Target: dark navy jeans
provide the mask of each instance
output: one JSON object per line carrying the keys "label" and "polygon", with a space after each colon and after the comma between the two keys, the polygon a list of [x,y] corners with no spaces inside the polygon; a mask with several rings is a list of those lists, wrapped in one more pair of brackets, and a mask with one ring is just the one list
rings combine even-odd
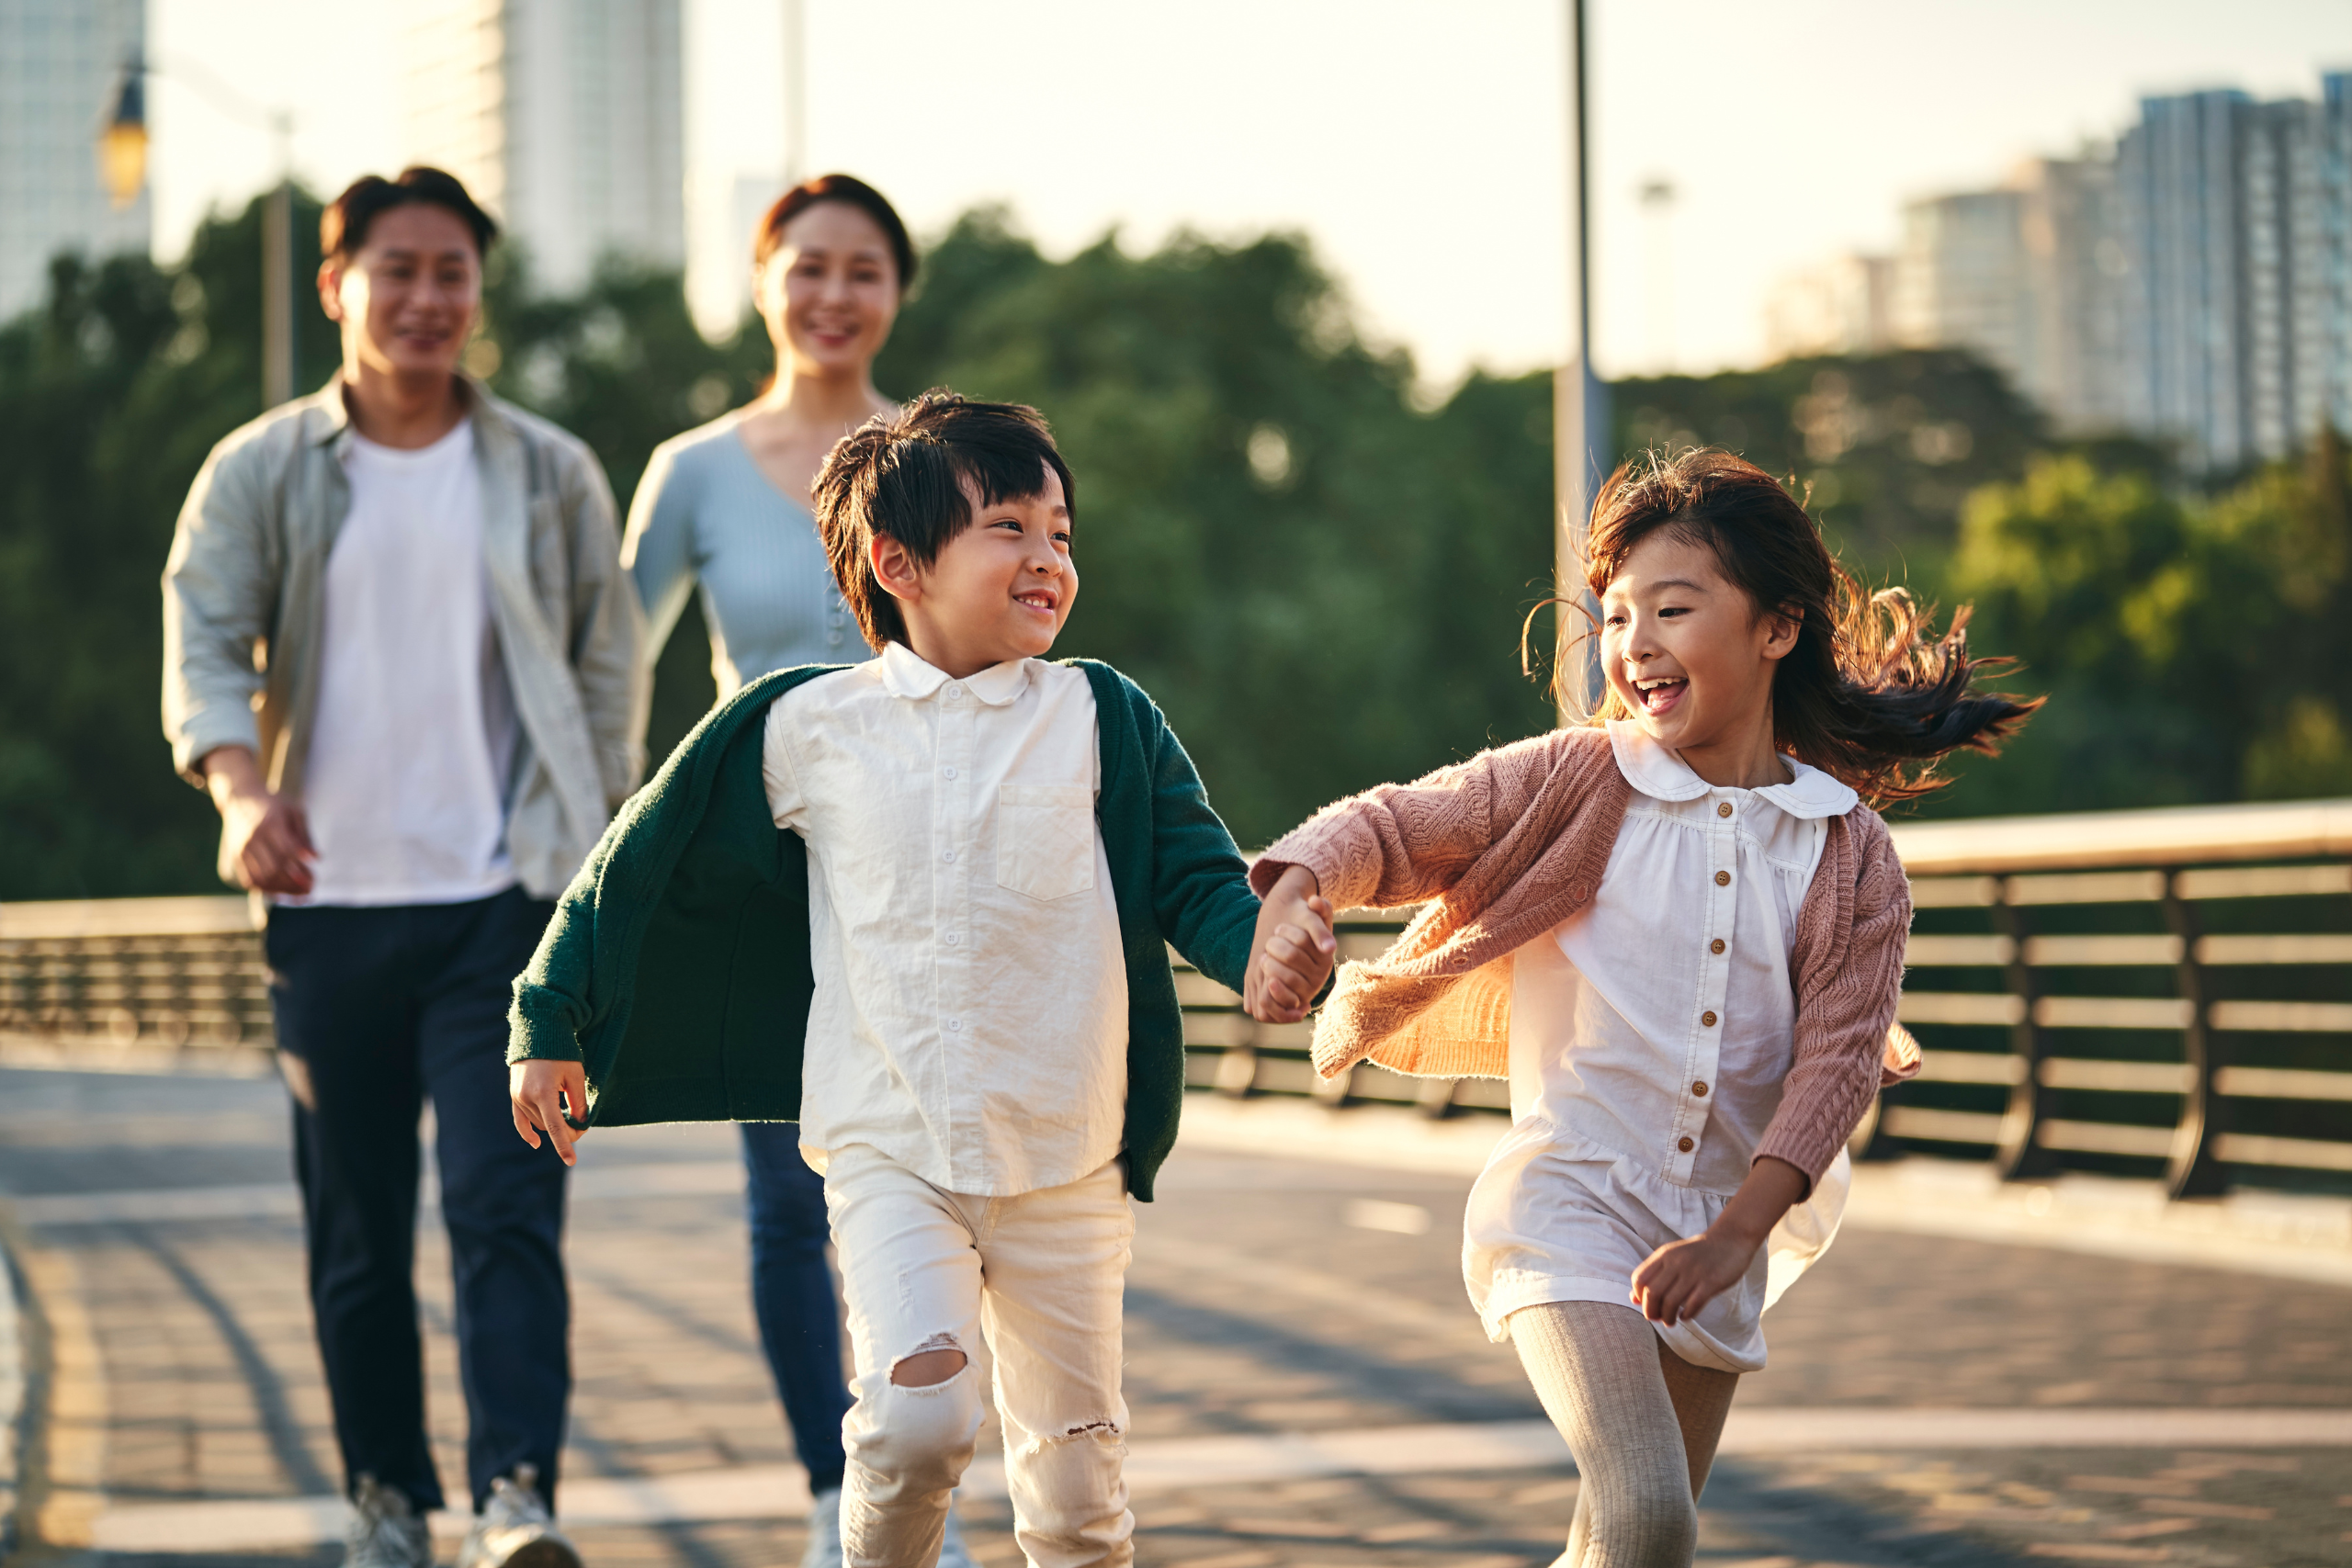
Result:
{"label": "dark navy jeans", "polygon": [[835,1281],[827,1259],[829,1226],[821,1177],[808,1167],[799,1152],[797,1123],[743,1123],[741,1134],[747,1171],[753,1303],[765,1354],[812,1493],[840,1487],[845,1466],[841,1426],[852,1402],[843,1372]]}
{"label": "dark navy jeans", "polygon": [[363,1472],[402,1493],[422,1511],[445,1506],[426,1440],[422,1348],[413,1276],[422,1104],[433,1100],[441,1204],[452,1260],[458,1371],[469,1416],[468,1472],[477,1512],[496,1479],[526,1462],[537,1467],[543,1496],[552,1498],[570,1394],[569,1300],[560,1251],[566,1176],[551,1147],[529,1148],[512,1125],[504,1056],[511,982],[529,960],[554,907],[513,889],[487,899],[448,905],[274,908],[266,938],[278,1042],[294,1090],[295,1168],[303,1197],[311,1304],[348,1484]]}

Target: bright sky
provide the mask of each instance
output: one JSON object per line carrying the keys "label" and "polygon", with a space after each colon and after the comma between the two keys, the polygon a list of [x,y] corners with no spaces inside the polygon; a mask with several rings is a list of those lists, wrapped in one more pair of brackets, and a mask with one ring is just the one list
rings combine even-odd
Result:
{"label": "bright sky", "polygon": [[[1048,251],[1066,254],[1117,225],[1130,246],[1148,247],[1180,224],[1227,237],[1286,227],[1308,232],[1378,338],[1410,346],[1429,378],[1444,383],[1474,363],[1513,370],[1554,362],[1566,338],[1565,22],[1562,0],[1198,0],[1150,6],[1089,0],[803,1],[810,52],[808,167],[850,169],[886,190],[922,236],[979,200],[1003,199]],[[1761,354],[1761,302],[1777,276],[1840,249],[1892,246],[1905,197],[1993,182],[2017,159],[2111,137],[2132,120],[2140,94],[2231,85],[2265,96],[2316,96],[2320,70],[2352,68],[2352,3],[2327,0],[1590,0],[1596,360],[1604,374],[1753,363]],[[168,79],[175,59],[193,60],[256,99],[294,108],[300,175],[322,191],[398,161],[395,6],[352,0],[151,0],[151,42],[166,74],[152,97],[158,251],[175,254],[208,206],[239,203],[271,177],[268,138]],[[782,166],[778,0],[687,0],[689,219],[700,266],[733,266],[744,238],[722,232],[731,179]],[[1658,176],[1679,192],[1666,217],[1644,214],[1637,191]]]}

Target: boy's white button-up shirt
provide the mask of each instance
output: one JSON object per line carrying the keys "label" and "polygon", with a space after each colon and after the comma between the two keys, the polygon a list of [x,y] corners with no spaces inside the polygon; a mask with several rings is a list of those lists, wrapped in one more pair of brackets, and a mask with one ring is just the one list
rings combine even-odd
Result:
{"label": "boy's white button-up shirt", "polygon": [[830,1149],[869,1145],[948,1192],[1004,1196],[1061,1185],[1097,1170],[1124,1145],[1127,994],[1117,914],[1094,806],[1101,784],[1096,705],[1081,670],[1023,659],[954,680],[895,640],[874,661],[805,682],[775,702],[765,723],[763,772],[775,822],[807,841],[814,990],[804,1056],[800,1144],[820,1170]]}

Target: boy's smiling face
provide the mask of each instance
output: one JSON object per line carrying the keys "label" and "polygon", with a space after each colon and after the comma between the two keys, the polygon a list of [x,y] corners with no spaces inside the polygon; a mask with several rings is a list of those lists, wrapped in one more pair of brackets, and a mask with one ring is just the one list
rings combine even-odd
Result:
{"label": "boy's smiling face", "polygon": [[1035,495],[983,504],[973,483],[963,483],[973,521],[948,542],[928,566],[917,566],[899,541],[879,535],[873,541],[872,567],[884,588],[898,601],[912,652],[953,677],[962,678],[1001,662],[1046,654],[1069,617],[1080,581],[1071,557],[1071,517],[1057,474],[1041,463],[1042,485]]}

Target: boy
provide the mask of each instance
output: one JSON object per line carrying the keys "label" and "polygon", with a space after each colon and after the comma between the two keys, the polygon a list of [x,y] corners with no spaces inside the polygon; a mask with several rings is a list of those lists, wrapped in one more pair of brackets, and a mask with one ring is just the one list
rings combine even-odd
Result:
{"label": "boy", "polygon": [[[1128,1194],[1146,1201],[1175,1135],[1183,1081],[1182,1028],[1165,948],[1245,993],[1261,1016],[1300,1017],[1333,963],[1329,906],[1285,880],[1261,904],[1184,752],[1147,695],[1106,665],[1042,662],[1073,604],[1072,478],[1035,411],[933,392],[842,440],[818,478],[814,507],[837,581],[879,658],[857,668],[779,671],[720,705],[627,807],[570,892],[516,994],[511,1058],[516,1130],[573,1158],[571,1124],[699,1119],[799,1120],[805,1156],[824,1173],[855,1359],[841,1528],[849,1568],[925,1568],[938,1554],[946,1500],[972,1455],[984,1408],[968,1356],[979,1331],[990,1339],[1017,1538],[1030,1562],[1054,1568],[1132,1562],[1120,1386],[1122,1283],[1134,1226]],[[1259,927],[1288,936],[1283,953],[1243,974]]]}

